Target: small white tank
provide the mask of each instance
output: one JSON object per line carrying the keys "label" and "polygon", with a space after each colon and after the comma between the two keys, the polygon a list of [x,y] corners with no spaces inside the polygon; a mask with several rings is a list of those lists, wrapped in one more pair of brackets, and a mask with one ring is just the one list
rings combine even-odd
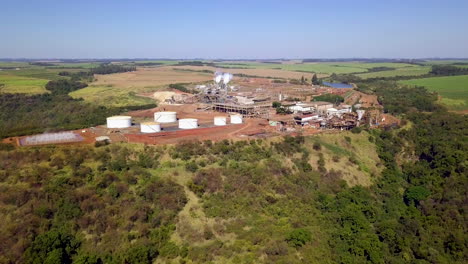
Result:
{"label": "small white tank", "polygon": [[240,114],[231,114],[230,117],[231,124],[242,124],[243,122],[243,116]]}
{"label": "small white tank", "polygon": [[172,123],[177,121],[176,114],[176,112],[155,112],[154,115],[154,121],[160,123]]}
{"label": "small white tank", "polygon": [[141,133],[154,133],[159,132],[161,131],[161,127],[159,123],[155,122],[145,122],[140,124],[140,129]]}
{"label": "small white tank", "polygon": [[113,116],[107,118],[107,128],[126,128],[131,127],[132,123],[132,118],[129,116]]}
{"label": "small white tank", "polygon": [[182,129],[193,129],[198,128],[198,120],[196,119],[191,118],[187,118],[185,119],[179,119],[179,128]]}
{"label": "small white tank", "polygon": [[214,125],[217,126],[225,126],[227,122],[227,118],[223,116],[218,116],[214,117]]}

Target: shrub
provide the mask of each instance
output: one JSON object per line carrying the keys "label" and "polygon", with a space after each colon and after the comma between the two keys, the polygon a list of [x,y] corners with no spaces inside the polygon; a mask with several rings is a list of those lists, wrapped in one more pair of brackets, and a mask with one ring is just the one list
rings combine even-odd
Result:
{"label": "shrub", "polygon": [[195,161],[191,161],[185,164],[185,169],[190,172],[196,172],[198,170],[198,166],[196,162]]}
{"label": "shrub", "polygon": [[321,144],[318,142],[314,142],[313,147],[314,150],[319,151],[322,149]]}
{"label": "shrub", "polygon": [[305,229],[295,229],[290,233],[286,239],[287,242],[291,245],[296,248],[299,248],[306,244],[307,242],[311,241],[312,237],[310,231],[309,231]]}
{"label": "shrub", "polygon": [[355,127],[351,129],[351,132],[355,134],[357,134],[361,133],[362,129],[363,128],[357,127]]}
{"label": "shrub", "polygon": [[333,162],[339,162],[340,161],[340,157],[336,155],[332,157]]}

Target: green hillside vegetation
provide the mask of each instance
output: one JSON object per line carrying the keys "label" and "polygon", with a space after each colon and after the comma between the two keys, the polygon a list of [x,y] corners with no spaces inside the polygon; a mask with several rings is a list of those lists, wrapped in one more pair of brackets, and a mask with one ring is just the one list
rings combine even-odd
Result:
{"label": "green hillside vegetation", "polygon": [[400,81],[403,83],[408,85],[419,86],[425,86],[428,90],[437,92],[441,97],[441,103],[453,110],[464,110],[468,109],[468,75],[462,75],[458,76],[435,77]]}
{"label": "green hillside vegetation", "polygon": [[[463,174],[466,163],[467,144],[462,142],[468,121],[465,117],[442,112],[437,114],[417,114],[410,116],[413,126],[403,129],[305,137],[287,137],[282,139],[229,142],[189,142],[173,146],[152,146],[117,144],[101,147],[46,147],[11,149],[4,146],[0,156],[4,165],[0,173],[0,215],[5,221],[0,222],[0,231],[4,241],[0,249],[3,263],[12,260],[27,263],[48,259],[63,263],[151,263],[155,262],[219,263],[463,263],[467,256],[466,237],[467,228],[463,213],[466,179]],[[396,156],[406,152],[403,164],[396,164]],[[16,222],[8,219],[25,219]],[[437,199],[448,196],[452,199]]]}

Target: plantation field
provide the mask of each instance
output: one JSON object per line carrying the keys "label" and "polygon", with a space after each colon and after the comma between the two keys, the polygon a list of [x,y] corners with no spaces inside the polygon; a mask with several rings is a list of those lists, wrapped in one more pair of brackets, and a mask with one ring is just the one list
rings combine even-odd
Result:
{"label": "plantation field", "polygon": [[427,74],[431,70],[431,66],[421,66],[413,65],[415,66],[411,66],[398,68],[394,70],[382,71],[365,73],[357,74],[355,75],[357,76],[364,79],[372,78],[385,77],[407,76],[417,76]]}
{"label": "plantation field", "polygon": [[0,93],[27,93],[34,94],[43,93],[47,92],[44,85],[50,80],[44,79],[33,78],[22,76],[12,75],[8,74],[0,74]]}
{"label": "plantation field", "polygon": [[111,106],[142,105],[155,102],[154,100],[147,98],[135,95],[139,93],[153,92],[159,89],[166,88],[168,84],[180,83],[202,82],[212,80],[212,74],[208,73],[181,71],[174,70],[172,67],[153,67],[151,68],[139,68],[134,72],[129,72],[104,75],[95,75],[96,81],[91,83],[86,88],[75,91],[69,94],[75,98],[82,98],[87,101],[94,102],[101,105]]}
{"label": "plantation field", "polygon": [[284,63],[279,64],[273,63],[264,63],[242,62],[238,62],[236,63],[224,63],[216,64],[222,67],[235,68],[245,68],[268,69],[276,69],[292,71],[309,72],[319,73],[328,75],[334,73],[339,74],[362,73],[368,72],[368,68],[369,69],[376,67],[386,67],[397,68],[410,67],[414,66],[410,64],[398,63],[373,63],[347,62],[339,63],[341,62],[325,63],[296,63],[298,64]]}
{"label": "plantation field", "polygon": [[[36,67],[22,69],[20,70],[14,70],[2,71],[1,70],[0,75],[4,74],[23,77],[36,78],[40,79],[55,80],[61,79],[65,78],[57,74],[60,73],[58,72],[65,71],[64,69],[56,69],[52,68],[40,67],[34,66]],[[85,70],[79,69],[66,69],[66,71],[70,72],[74,72],[83,71]]]}
{"label": "plantation field", "polygon": [[[301,79],[302,76],[309,79],[312,78],[312,73],[305,72],[301,72],[286,70],[275,69],[263,68],[259,68],[237,69],[239,68],[231,69],[220,69],[215,67],[207,66],[173,66],[172,69],[182,70],[180,71],[186,70],[199,71],[206,70],[214,72],[218,70],[226,71],[235,75],[238,74],[243,74],[251,76],[268,77],[276,78],[293,79]],[[324,77],[328,76],[328,74],[316,74],[320,77]]]}
{"label": "plantation field", "polygon": [[418,86],[425,86],[428,90],[437,92],[441,97],[441,103],[445,105],[452,110],[468,110],[468,75],[462,75],[460,76],[434,77],[429,78],[417,79],[401,81],[401,83]]}
{"label": "plantation field", "polygon": [[155,103],[154,99],[138,96],[133,92],[123,89],[119,89],[112,86],[88,86],[88,87],[69,93],[74,98],[83,98],[88,102],[92,102],[99,105],[120,107],[124,106],[128,106],[145,105]]}

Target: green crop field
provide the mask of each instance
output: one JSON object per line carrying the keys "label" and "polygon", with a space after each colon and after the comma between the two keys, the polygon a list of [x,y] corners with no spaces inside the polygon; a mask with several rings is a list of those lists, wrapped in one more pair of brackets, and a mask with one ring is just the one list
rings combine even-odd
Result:
{"label": "green crop field", "polygon": [[468,75],[462,75],[460,76],[434,77],[428,78],[416,79],[401,81],[401,83],[418,86],[425,86],[428,90],[437,92],[441,97],[441,103],[445,105],[452,110],[468,110]]}
{"label": "green crop field", "polygon": [[302,63],[290,64],[284,63],[280,64],[272,63],[248,62],[237,62],[235,63],[223,63],[215,64],[221,67],[236,68],[254,68],[273,69],[277,69],[293,71],[310,72],[326,74],[330,74],[335,73],[339,74],[362,73],[366,73],[369,69],[377,67],[404,68],[408,67],[412,67],[415,65],[400,63],[371,63],[349,62],[341,62],[311,63]]}
{"label": "green crop field", "polygon": [[372,78],[385,77],[407,76],[417,76],[427,74],[431,70],[431,66],[421,66],[415,65],[413,66],[403,67],[392,70],[373,72],[357,74],[355,75],[364,79]]}
{"label": "green crop field", "polygon": [[0,74],[0,92],[7,93],[29,93],[34,94],[47,92],[44,85],[50,80],[44,79],[33,78],[27,77],[14,75],[4,74]]}

